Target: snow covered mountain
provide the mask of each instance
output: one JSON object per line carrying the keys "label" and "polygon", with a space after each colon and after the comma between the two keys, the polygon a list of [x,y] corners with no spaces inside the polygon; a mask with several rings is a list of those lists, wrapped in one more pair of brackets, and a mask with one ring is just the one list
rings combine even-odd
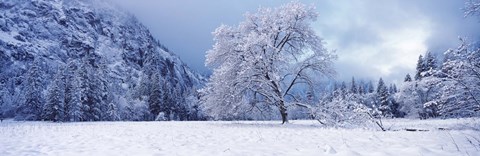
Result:
{"label": "snow covered mountain", "polygon": [[[162,86],[167,87],[162,89],[170,97],[181,97],[183,102],[176,105],[189,105],[181,108],[188,110],[195,105],[194,99],[196,89],[202,86],[205,80],[201,76],[190,69],[174,54],[152,36],[148,29],[144,26],[132,15],[109,2],[98,0],[1,0],[0,4],[0,81],[1,91],[0,102],[4,117],[13,116],[19,112],[18,108],[25,99],[25,89],[27,73],[33,62],[38,61],[43,74],[41,82],[43,96],[47,94],[47,88],[53,80],[56,73],[63,69],[66,73],[81,68],[81,60],[88,61],[95,70],[107,73],[102,77],[107,81],[108,92],[113,94],[108,102],[118,104],[117,114],[121,114],[122,109],[126,108],[132,100],[147,105],[150,93],[146,93],[135,96],[135,92],[142,92],[142,84],[147,80],[151,80],[154,74],[160,72]],[[74,62],[72,68],[69,62]],[[152,62],[153,57],[156,61]]]}

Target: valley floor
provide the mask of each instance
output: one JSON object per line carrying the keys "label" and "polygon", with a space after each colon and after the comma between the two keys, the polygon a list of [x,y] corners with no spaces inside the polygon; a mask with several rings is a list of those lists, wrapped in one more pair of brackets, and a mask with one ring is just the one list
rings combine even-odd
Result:
{"label": "valley floor", "polygon": [[[235,121],[231,122],[221,121],[185,122],[92,122],[70,123],[30,122],[5,121],[0,124],[0,155],[4,156],[35,155],[110,155],[114,156],[129,155],[297,155],[301,156],[310,155],[406,155],[410,156],[421,155],[441,156],[446,155],[457,155],[476,156],[480,155],[480,119],[475,118],[467,119],[431,120],[412,120],[404,119],[388,120],[384,122],[392,131],[383,132],[369,128],[347,129],[325,128],[315,121],[293,121],[286,125],[281,125],[279,121]],[[429,131],[405,131],[404,128],[415,128]],[[443,128],[447,130],[438,129]]]}

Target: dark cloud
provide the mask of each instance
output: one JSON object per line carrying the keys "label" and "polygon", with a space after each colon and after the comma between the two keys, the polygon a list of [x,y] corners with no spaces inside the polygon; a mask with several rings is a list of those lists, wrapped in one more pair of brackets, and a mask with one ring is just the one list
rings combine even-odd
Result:
{"label": "dark cloud", "polygon": [[[406,73],[413,73],[417,57],[428,50],[438,53],[442,53],[448,48],[456,47],[458,43],[458,35],[472,38],[480,36],[479,22],[478,18],[464,18],[462,9],[464,4],[462,0],[368,0],[357,1],[353,0],[308,0],[303,2],[307,4],[314,3],[320,15],[318,21],[312,25],[317,31],[328,43],[328,48],[337,50],[339,58],[336,64],[339,79],[348,81],[353,76],[363,79],[372,79],[376,80],[380,77],[384,77],[387,81],[401,81]],[[230,1],[218,0],[200,1],[196,0],[168,1],[146,0],[120,0],[119,2],[136,14],[139,19],[148,26],[154,36],[176,53],[191,67],[201,72],[209,71],[204,65],[204,52],[211,48],[213,42],[211,32],[221,24],[236,25],[244,19],[243,14],[248,11],[253,12],[260,6],[271,7],[280,5],[290,1],[282,1],[268,0],[264,1],[248,0],[236,0]]]}
{"label": "dark cloud", "polygon": [[204,1],[194,0],[168,1],[164,0],[160,1],[156,0],[118,0],[117,2],[135,14],[151,31],[156,38],[179,56],[186,63],[191,67],[196,70],[204,73],[210,71],[204,66],[205,56],[205,52],[211,48],[213,44],[213,37],[211,33],[222,24],[235,25],[239,23],[244,19],[243,15],[248,11],[253,12],[260,6],[270,7],[280,5],[289,1],[280,1],[268,0],[260,2],[252,0],[235,1],[215,0]]}
{"label": "dark cloud", "polygon": [[325,1],[320,1],[319,12],[324,16],[320,18],[318,30],[330,44],[329,47],[333,49],[337,49],[339,57],[337,64],[339,74],[337,79],[348,80],[353,76],[369,78],[376,77],[383,77],[388,81],[400,82],[404,77],[406,73],[413,73],[415,64],[419,54],[423,54],[427,51],[431,51],[437,53],[443,53],[446,49],[458,46],[458,36],[463,36],[471,38],[479,36],[480,26],[477,19],[473,18],[464,18],[462,9],[464,4],[462,0],[453,1],[451,0],[425,0],[421,1],[411,0],[399,0],[377,1],[373,0],[357,1],[335,0],[329,0]]}

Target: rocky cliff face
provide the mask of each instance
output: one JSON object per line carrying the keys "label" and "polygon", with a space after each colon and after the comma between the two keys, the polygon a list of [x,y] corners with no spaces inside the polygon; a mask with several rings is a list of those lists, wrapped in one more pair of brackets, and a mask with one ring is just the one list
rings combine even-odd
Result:
{"label": "rocky cliff face", "polygon": [[[161,71],[161,77],[167,86],[174,86],[179,89],[182,95],[193,95],[196,89],[204,83],[203,78],[190,69],[176,56],[156,40],[152,36],[147,28],[137,21],[133,15],[108,2],[97,0],[1,0],[0,4],[0,84],[5,95],[2,101],[5,114],[15,114],[14,106],[20,103],[26,72],[34,60],[41,60],[41,68],[45,73],[43,85],[48,86],[56,72],[61,68],[65,68],[69,61],[76,60],[80,61],[88,55],[97,58],[103,65],[95,68],[102,68],[107,74],[106,78],[113,93],[117,103],[121,103],[138,89],[143,78],[148,78],[156,72]],[[157,56],[158,61],[153,64],[158,71],[145,68],[150,56]],[[8,103],[6,97],[19,99],[18,101]],[[189,102],[189,108],[196,104]],[[121,108],[127,104],[118,104]]]}

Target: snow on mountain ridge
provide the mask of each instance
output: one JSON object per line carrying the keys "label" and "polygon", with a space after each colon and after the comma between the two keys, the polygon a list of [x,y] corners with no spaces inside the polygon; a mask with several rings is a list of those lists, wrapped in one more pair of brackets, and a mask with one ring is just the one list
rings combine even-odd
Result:
{"label": "snow on mountain ridge", "polygon": [[[131,14],[108,1],[94,0],[79,1],[75,0],[5,0],[0,2],[0,86],[5,86],[11,94],[19,94],[23,82],[22,78],[30,64],[37,58],[45,61],[42,69],[46,72],[45,87],[52,78],[58,67],[63,66],[71,59],[79,59],[88,54],[95,54],[102,58],[110,71],[109,77],[113,78],[112,83],[122,83],[114,85],[122,86],[123,91],[116,92],[121,96],[125,96],[126,90],[134,88],[138,83],[143,70],[147,55],[157,54],[161,57],[160,68],[172,73],[173,77],[165,77],[169,83],[181,85],[182,91],[194,91],[203,85],[204,78],[189,68],[174,54],[170,52],[150,34],[149,30],[143,25]],[[172,67],[166,67],[172,63]]]}
{"label": "snow on mountain ridge", "polygon": [[[64,62],[67,58],[61,55],[75,57],[75,52],[80,50],[75,48],[83,48],[88,50],[92,50],[107,57],[113,65],[119,56],[129,61],[141,61],[136,59],[143,59],[141,58],[128,58],[127,53],[134,55],[142,55],[150,51],[145,50],[150,46],[154,46],[155,52],[159,52],[164,59],[169,59],[183,66],[183,62],[174,54],[161,48],[162,45],[153,38],[147,28],[137,21],[134,16],[106,1],[96,0],[81,1],[71,0],[7,0],[0,3],[0,7],[3,10],[0,15],[7,22],[0,22],[0,37],[2,44],[2,52],[7,52],[13,51],[7,47],[28,48],[29,49],[26,55],[47,55],[52,54],[59,58]],[[14,59],[13,61],[22,60],[20,59]],[[141,66],[141,62],[136,63]]]}

